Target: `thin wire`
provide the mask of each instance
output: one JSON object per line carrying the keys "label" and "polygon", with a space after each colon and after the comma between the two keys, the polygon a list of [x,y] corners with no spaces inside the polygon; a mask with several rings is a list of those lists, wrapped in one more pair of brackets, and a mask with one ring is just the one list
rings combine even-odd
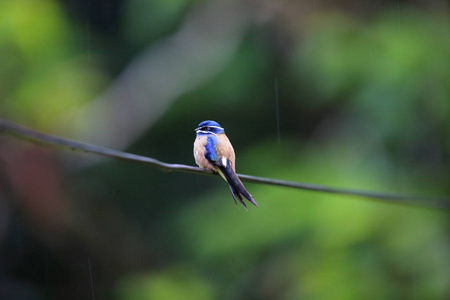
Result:
{"label": "thin wire", "polygon": [[[13,135],[43,143],[67,147],[73,150],[80,150],[86,153],[90,153],[114,158],[129,161],[147,164],[166,172],[180,172],[203,175],[218,175],[215,173],[206,169],[180,164],[170,164],[151,158],[115,150],[90,144],[75,141],[39,132],[2,119],[0,119],[0,132]],[[337,188],[321,185],[295,182],[269,178],[238,174],[241,179],[248,182],[286,187],[305,190],[354,196],[389,203],[418,206],[428,208],[446,210],[450,210],[450,198],[423,197],[406,195],[396,195],[369,191],[349,189]]]}

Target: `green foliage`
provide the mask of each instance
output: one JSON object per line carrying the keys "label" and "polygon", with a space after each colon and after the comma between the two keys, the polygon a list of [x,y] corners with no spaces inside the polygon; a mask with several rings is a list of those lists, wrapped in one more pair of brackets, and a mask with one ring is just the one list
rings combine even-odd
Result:
{"label": "green foliage", "polygon": [[102,73],[91,64],[86,53],[75,46],[75,40],[71,35],[75,30],[70,27],[60,7],[51,0],[36,1],[21,0],[17,1],[0,1],[0,50],[2,54],[0,73],[0,88],[3,100],[1,104],[2,110],[18,120],[25,121],[43,127],[53,127],[63,113],[71,110],[92,99],[104,80]]}
{"label": "green foliage", "polygon": [[119,285],[117,290],[120,299],[138,300],[141,299],[168,299],[205,300],[212,299],[214,295],[214,289],[199,275],[189,266],[179,266],[166,271],[149,275],[139,276],[135,276],[124,279]]}
{"label": "green foliage", "polygon": [[[399,11],[379,10],[369,19],[339,11],[320,11],[305,18],[288,4],[279,3],[280,12],[303,21],[301,26],[287,18],[267,21],[252,9],[244,8],[249,25],[232,38],[242,39],[234,54],[215,64],[225,66],[193,82],[199,86],[191,87],[186,82],[185,92],[176,99],[164,99],[147,106],[157,110],[150,125],[133,114],[139,107],[128,110],[136,95],[135,82],[128,82],[131,67],[117,77],[128,87],[119,97],[123,102],[105,97],[106,109],[86,123],[112,131],[102,120],[111,118],[120,123],[118,132],[105,132],[105,136],[127,136],[133,124],[141,130],[129,134],[138,138],[128,151],[175,163],[192,164],[193,129],[203,119],[215,119],[223,125],[236,151],[238,173],[341,187],[407,194],[449,195],[450,121],[450,47],[448,15],[443,12],[403,9]],[[164,174],[141,165],[107,161],[90,168],[73,168],[70,164],[58,166],[64,179],[64,202],[71,198],[71,232],[56,241],[71,240],[63,247],[46,244],[46,255],[55,255],[62,266],[49,291],[59,288],[79,281],[79,270],[74,268],[72,252],[62,250],[78,244],[83,257],[91,253],[99,297],[108,294],[117,299],[445,299],[450,293],[450,243],[448,239],[448,213],[382,203],[343,196],[246,183],[247,188],[261,207],[247,210],[234,205],[227,186],[219,177],[205,177],[183,174]],[[88,37],[58,1],[0,1],[0,91],[2,116],[37,127],[66,132],[80,107],[96,99],[107,79],[108,66],[102,66],[103,57],[122,51],[139,58],[152,54],[153,47],[171,39],[187,17],[196,18],[201,14],[188,14],[198,6],[216,16],[209,1],[126,0],[120,10],[118,37],[108,37],[115,42],[98,49],[102,33],[93,24]],[[138,69],[138,76],[154,75],[147,82],[160,82],[171,90],[172,82],[161,82],[160,75]],[[276,123],[274,78],[278,79],[280,123]],[[169,62],[166,78],[179,75],[177,62]],[[127,112],[122,120],[112,118],[118,110]],[[32,229],[47,242],[50,233]],[[207,23],[195,36],[210,29]],[[116,284],[98,284],[111,278]],[[48,284],[38,282],[39,289],[47,289]],[[123,48],[116,52],[108,50],[118,45]],[[145,101],[153,101],[153,95],[145,95]],[[277,137],[277,125],[281,129],[280,143]]]}
{"label": "green foliage", "polygon": [[174,30],[175,25],[180,21],[182,11],[189,5],[191,1],[183,0],[134,0],[125,2],[126,7],[125,12],[124,35],[134,44],[144,44],[153,39],[159,38],[170,29]]}
{"label": "green foliage", "polygon": [[324,15],[313,22],[312,29],[299,48],[299,58],[300,66],[293,61],[297,69],[319,94],[323,104],[344,98],[355,113],[364,114],[386,136],[393,135],[397,138],[410,132],[420,131],[423,126],[435,127],[437,123],[442,122],[446,116],[444,112],[449,105],[450,87],[446,83],[450,78],[450,62],[448,58],[450,46],[450,39],[441,38],[449,31],[446,16],[421,14],[407,11],[399,16],[395,13],[383,16],[368,25],[341,15]]}
{"label": "green foliage", "polygon": [[[248,213],[235,208],[226,188],[220,191],[207,194],[172,218],[168,223],[177,223],[190,259],[197,261],[206,268],[219,269],[223,276],[222,281],[243,291],[247,288],[239,283],[240,274],[248,272],[249,266],[259,266],[258,271],[250,272],[248,281],[257,290],[282,290],[280,299],[294,299],[304,296],[311,298],[353,299],[364,298],[376,299],[394,297],[401,292],[406,298],[431,296],[439,298],[445,295],[444,281],[450,278],[449,265],[445,262],[449,245],[443,247],[439,237],[445,236],[446,214],[351,199],[345,196],[335,196],[253,185],[248,185],[261,207],[257,209],[251,208]],[[365,151],[355,151],[351,156],[332,145],[327,145],[326,152],[307,149],[298,152],[297,157],[290,157],[291,164],[283,162],[283,150],[277,147],[258,145],[258,156],[251,152],[241,158],[248,164],[256,166],[271,157],[270,173],[276,178],[328,183],[346,187],[356,186],[374,190],[388,190],[392,188],[386,176],[378,175],[377,163],[354,155]],[[276,279],[272,282],[264,276],[285,278],[286,282]],[[301,145],[284,145],[284,148],[301,148]],[[269,172],[265,164],[260,173]],[[265,287],[266,280],[270,282],[271,287]],[[347,170],[342,170],[340,166],[347,166]],[[271,273],[276,267],[276,275]]]}

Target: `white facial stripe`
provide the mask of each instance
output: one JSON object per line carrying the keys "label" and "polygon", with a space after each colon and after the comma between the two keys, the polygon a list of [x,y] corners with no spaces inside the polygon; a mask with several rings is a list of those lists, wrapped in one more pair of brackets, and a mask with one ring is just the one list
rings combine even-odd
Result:
{"label": "white facial stripe", "polygon": [[221,127],[215,126],[201,126],[203,127],[199,127],[196,129],[194,130],[197,131],[201,130],[201,128],[214,128],[222,130],[225,130]]}
{"label": "white facial stripe", "polygon": [[206,127],[215,128],[223,130],[223,128],[219,126],[204,126]]}
{"label": "white facial stripe", "polygon": [[210,131],[198,130],[195,132],[200,133],[207,134],[211,134],[216,135],[216,134]]}
{"label": "white facial stripe", "polygon": [[222,127],[218,126],[208,126],[204,125],[206,126],[199,127],[194,130],[197,132],[208,133],[215,134],[209,131],[201,130],[201,128],[215,128],[221,130],[225,130]]}

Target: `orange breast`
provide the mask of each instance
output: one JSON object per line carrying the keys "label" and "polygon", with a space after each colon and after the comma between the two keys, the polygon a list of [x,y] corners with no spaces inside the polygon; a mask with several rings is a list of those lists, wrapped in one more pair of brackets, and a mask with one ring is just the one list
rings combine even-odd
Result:
{"label": "orange breast", "polygon": [[[207,144],[208,140],[207,141],[208,136],[200,136],[195,139],[194,144],[194,148],[193,152],[196,163],[199,167],[207,169],[216,170],[216,167],[211,164],[205,157],[206,151],[205,145]],[[235,170],[235,155],[234,150],[229,140],[225,134],[217,135],[218,142],[215,149],[219,157],[224,157],[230,161],[232,165],[233,170]]]}
{"label": "orange breast", "polygon": [[193,152],[196,164],[200,167],[203,168],[212,170],[216,170],[216,168],[205,158],[206,150],[205,146],[207,142],[207,136],[200,136],[195,139],[194,144]]}

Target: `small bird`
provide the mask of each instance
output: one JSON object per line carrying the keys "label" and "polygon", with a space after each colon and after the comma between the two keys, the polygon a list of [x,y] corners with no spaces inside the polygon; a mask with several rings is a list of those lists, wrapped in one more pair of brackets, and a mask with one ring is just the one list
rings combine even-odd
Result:
{"label": "small bird", "polygon": [[196,134],[193,151],[196,164],[200,167],[218,172],[221,176],[228,184],[235,203],[237,205],[236,196],[244,207],[248,210],[246,205],[243,200],[243,196],[251,203],[257,207],[259,207],[251,195],[245,188],[235,171],[235,155],[234,150],[222,127],[217,122],[209,120],[201,122],[195,130]]}

